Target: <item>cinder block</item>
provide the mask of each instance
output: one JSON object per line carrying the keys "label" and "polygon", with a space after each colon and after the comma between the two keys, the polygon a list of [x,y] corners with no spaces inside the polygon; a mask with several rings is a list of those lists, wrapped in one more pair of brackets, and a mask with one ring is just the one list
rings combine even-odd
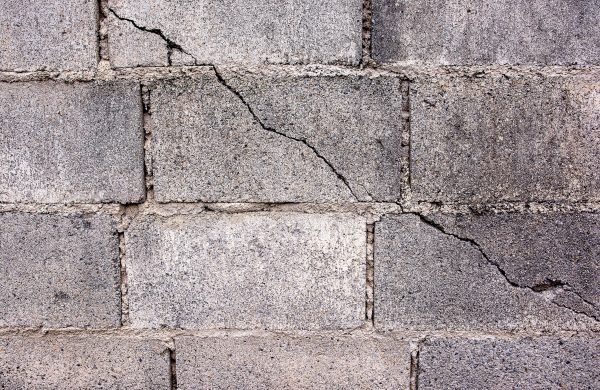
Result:
{"label": "cinder block", "polygon": [[104,215],[63,215],[16,213],[0,213],[0,272],[2,276],[2,287],[0,291],[0,326],[45,327],[90,327],[94,328],[119,326],[120,320],[119,255],[116,221],[111,217]]}
{"label": "cinder block", "polygon": [[587,1],[574,1],[552,0],[545,1],[513,0],[373,0],[373,56],[376,61],[444,65],[511,64],[569,65],[574,64],[598,64],[600,60],[600,48],[598,44],[600,33],[600,4],[597,0]]}
{"label": "cinder block", "polygon": [[96,336],[40,336],[28,337],[15,336],[0,338],[0,388],[14,390],[37,389],[166,389],[170,389],[169,360],[169,352],[162,342],[114,336],[110,337]]}
{"label": "cinder block", "polygon": [[129,300],[129,315],[132,326],[146,328],[166,327],[192,329],[222,328],[317,329],[345,329],[362,325],[364,318],[366,232],[364,218],[346,215],[286,213],[210,214],[167,218],[147,216],[133,222],[125,234]]}
{"label": "cinder block", "polygon": [[204,0],[191,2],[184,0],[169,1],[159,0],[111,0],[110,7],[125,23],[112,24],[109,33],[109,43],[111,47],[111,58],[118,65],[131,67],[141,65],[137,61],[141,56],[128,57],[130,51],[137,51],[134,40],[124,41],[117,45],[111,44],[111,37],[122,33],[126,29],[125,22],[131,21],[147,30],[154,30],[195,58],[198,63],[207,64],[240,63],[258,65],[266,63],[285,64],[321,63],[328,64],[358,64],[361,54],[362,0],[326,0],[317,2],[306,0],[268,0],[249,3],[243,0],[227,1]]}
{"label": "cinder block", "polygon": [[178,388],[183,390],[188,389],[224,389],[239,388],[264,389],[268,388],[291,389],[322,389],[327,388],[350,389],[408,389],[410,362],[410,351],[408,343],[393,340],[350,337],[307,337],[295,338],[282,336],[274,338],[255,338],[251,337],[229,338],[200,338],[184,337],[176,339]]}
{"label": "cinder block", "polygon": [[[546,331],[600,329],[594,305],[586,304],[576,293],[578,288],[565,286],[547,289],[542,285],[536,285],[535,280],[542,279],[541,275],[528,274],[526,262],[530,259],[540,262],[547,261],[542,253],[519,256],[519,248],[525,247],[515,245],[507,256],[514,256],[514,269],[523,261],[524,273],[530,280],[522,285],[519,279],[513,280],[512,268],[505,269],[493,250],[488,254],[486,244],[481,245],[467,236],[463,237],[445,231],[443,227],[425,221],[413,214],[384,217],[375,227],[374,263],[375,267],[374,316],[376,328],[387,330],[451,331],[529,330]],[[548,277],[572,279],[577,271],[560,271],[569,267],[567,259],[555,259],[554,263],[562,265],[553,269],[549,263]],[[492,240],[511,240],[502,236],[502,230],[496,231],[490,229],[485,233]],[[534,227],[534,220],[526,227],[520,226],[524,230]],[[543,246],[543,238],[539,238],[538,246]],[[588,266],[594,270],[593,260]],[[588,277],[597,279],[597,273]],[[518,235],[522,230],[517,230],[512,233]],[[596,234],[592,234],[594,241],[598,239]],[[551,251],[551,246],[547,244],[546,249]],[[597,287],[590,287],[590,292]],[[565,247],[566,252],[573,254]],[[597,302],[596,294],[593,299]],[[532,232],[530,238],[536,234]]]}
{"label": "cinder block", "polygon": [[411,86],[411,186],[415,200],[457,203],[478,203],[510,201],[588,201],[600,199],[600,118],[600,83],[587,76],[570,77],[500,76],[477,78],[456,78],[433,81],[423,80]]}
{"label": "cinder block", "polygon": [[419,355],[419,370],[418,383],[419,389],[501,389],[505,388],[526,389],[593,389],[600,388],[600,343],[598,339],[592,338],[574,337],[562,339],[553,337],[543,337],[535,339],[527,338],[509,340],[501,339],[468,340],[464,339],[440,340],[428,340],[424,344]]}
{"label": "cinder block", "polygon": [[0,69],[4,71],[69,70],[87,70],[96,66],[97,60],[97,2],[93,0],[67,0],[55,2],[43,2],[32,0],[0,0]]}
{"label": "cinder block", "polygon": [[401,80],[394,77],[308,77],[279,75],[224,74],[227,83],[235,92],[224,85],[210,71],[204,76],[193,79],[181,79],[159,83],[151,92],[152,104],[151,126],[153,133],[153,151],[155,195],[158,201],[253,202],[308,202],[395,201],[401,197],[401,137],[402,115]]}
{"label": "cinder block", "polygon": [[128,203],[137,202],[145,197],[143,159],[144,133],[142,127],[142,112],[139,85],[128,82],[94,83],[29,82],[25,83],[4,83],[0,85],[0,202],[53,203],[110,202]]}

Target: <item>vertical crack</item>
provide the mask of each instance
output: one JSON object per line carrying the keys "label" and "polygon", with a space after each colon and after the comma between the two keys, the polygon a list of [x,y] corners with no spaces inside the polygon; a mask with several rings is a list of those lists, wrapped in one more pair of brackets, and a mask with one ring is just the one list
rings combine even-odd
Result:
{"label": "vertical crack", "polygon": [[169,349],[169,366],[170,384],[170,388],[171,390],[175,390],[178,388],[177,381],[176,358],[175,344],[173,340],[173,347]]}

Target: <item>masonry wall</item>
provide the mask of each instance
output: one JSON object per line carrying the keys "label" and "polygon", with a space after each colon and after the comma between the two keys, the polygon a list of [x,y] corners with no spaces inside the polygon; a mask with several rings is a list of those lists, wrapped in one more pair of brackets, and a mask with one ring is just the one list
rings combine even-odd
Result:
{"label": "masonry wall", "polygon": [[95,389],[306,388],[442,389],[459,388],[598,389],[600,383],[600,1],[428,0],[221,1],[211,0],[70,0],[64,1],[0,0],[0,389]]}

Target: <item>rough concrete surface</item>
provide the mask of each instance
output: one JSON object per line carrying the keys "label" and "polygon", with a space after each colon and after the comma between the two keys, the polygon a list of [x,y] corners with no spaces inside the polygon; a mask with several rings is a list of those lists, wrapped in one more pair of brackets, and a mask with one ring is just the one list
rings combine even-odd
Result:
{"label": "rough concrete surface", "polygon": [[528,0],[375,0],[373,4],[373,57],[379,62],[399,62],[419,64],[425,63],[443,65],[512,64],[568,65],[573,64],[598,64],[600,60],[600,1]]}
{"label": "rough concrete surface", "polygon": [[[324,63],[329,64],[357,64],[361,54],[361,38],[362,2],[358,0],[326,0],[317,2],[304,0],[269,0],[248,3],[241,0],[227,1],[204,0],[191,2],[186,0],[169,1],[153,0],[110,0],[109,8],[121,18],[145,30],[153,30],[145,34],[162,34],[166,46],[176,46],[196,59],[197,64],[219,64],[230,63],[261,64],[265,63],[286,64]],[[139,66],[139,56],[128,57],[131,50],[137,51],[134,40],[112,45],[111,58],[123,66]],[[122,24],[111,24],[109,36],[122,33],[126,27]]]}
{"label": "rough concrete surface", "polygon": [[127,337],[77,336],[60,336],[16,337],[0,337],[0,388],[10,390],[45,389],[64,390],[71,389],[170,389],[169,360],[169,352],[162,342],[151,340],[141,340]]}
{"label": "rough concrete surface", "polygon": [[49,203],[119,202],[124,203],[140,202],[145,196],[144,182],[142,113],[139,84],[130,82],[88,83],[28,82],[24,83],[0,83],[0,202]]}
{"label": "rough concrete surface", "polygon": [[2,287],[0,291],[0,326],[47,327],[115,327],[120,324],[119,255],[116,221],[107,215],[61,215],[18,213],[0,213],[0,273],[2,277]]}
{"label": "rough concrete surface", "polygon": [[290,337],[281,336],[273,338],[261,337],[205,338],[182,337],[176,339],[178,388],[183,390],[188,389],[229,389],[234,388],[257,389],[320,389],[327,388],[350,389],[364,389],[368,388],[387,389],[408,388],[410,364],[410,349],[408,343],[380,339],[353,337]]}
{"label": "rough concrete surface", "polygon": [[93,0],[67,0],[52,2],[29,0],[0,0],[0,71],[68,70],[87,70],[95,66],[97,61],[97,2]]}
{"label": "rough concrete surface", "polygon": [[479,78],[454,78],[423,81],[411,85],[411,187],[415,201],[459,203],[477,203],[511,201],[587,201],[600,199],[600,156],[597,152],[600,147],[600,86],[597,79],[586,77],[514,77],[498,75]]}
{"label": "rough concrete surface", "polygon": [[360,326],[364,320],[365,266],[366,235],[364,218],[347,215],[324,215],[293,213],[272,214],[251,213],[247,214],[212,214],[193,216],[178,216],[170,218],[148,217],[135,221],[125,234],[126,244],[126,258],[129,292],[129,315],[132,326],[144,328],[164,327],[194,329],[220,328],[251,329],[345,329]]}
{"label": "rough concrete surface", "polygon": [[402,102],[399,79],[392,77],[369,78],[365,77],[284,77],[228,73],[222,80],[207,70],[207,76],[163,82],[151,89],[152,106],[150,123],[153,139],[153,168],[156,199],[160,201],[203,201],[216,202],[231,201],[272,202],[336,202],[360,200],[394,201],[400,198],[401,190],[400,154]]}
{"label": "rough concrete surface", "polygon": [[537,339],[525,338],[509,340],[494,340],[438,339],[424,342],[419,355],[419,370],[418,389],[464,389],[468,388],[485,389],[533,389],[537,390],[556,389],[595,389],[600,387],[600,341],[596,338],[574,337],[561,339],[556,337],[542,337]]}
{"label": "rough concrete surface", "polygon": [[385,216],[375,227],[374,263],[375,267],[375,327],[384,330],[417,330],[422,331],[445,330],[462,331],[479,330],[531,330],[546,331],[590,329],[600,329],[600,323],[597,319],[563,306],[561,301],[554,301],[554,292],[542,293],[526,287],[515,286],[510,278],[479,246],[468,240],[459,238],[447,233],[416,215]]}

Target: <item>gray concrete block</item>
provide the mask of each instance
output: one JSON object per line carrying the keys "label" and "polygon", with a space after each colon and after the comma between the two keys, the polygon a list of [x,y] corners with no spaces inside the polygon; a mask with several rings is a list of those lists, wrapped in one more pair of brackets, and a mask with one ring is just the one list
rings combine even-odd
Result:
{"label": "gray concrete block", "polygon": [[309,337],[294,338],[281,336],[274,338],[261,337],[219,338],[200,338],[184,337],[176,339],[178,389],[229,389],[233,388],[260,389],[274,388],[283,389],[322,389],[326,388],[349,389],[408,389],[410,365],[410,351],[408,343],[393,340],[352,337]]}
{"label": "gray concrete block", "polygon": [[45,327],[90,327],[94,328],[119,326],[120,321],[119,260],[118,239],[116,229],[116,221],[111,217],[104,215],[63,215],[16,213],[0,213],[0,272],[3,276],[0,292],[0,326]]}
{"label": "gray concrete block", "polygon": [[259,75],[225,73],[227,87],[209,72],[198,79],[182,79],[160,83],[151,91],[155,194],[158,201],[257,202],[343,202],[359,200],[394,201],[399,199],[401,191],[400,167],[401,149],[402,102],[399,79],[392,77],[306,77],[275,74]]}
{"label": "gray concrete block", "polygon": [[164,344],[158,341],[114,336],[110,337],[96,336],[40,336],[28,337],[14,336],[0,338],[0,388],[14,390],[39,389],[166,389],[170,389],[169,360],[169,353]]}
{"label": "gray concrete block", "polygon": [[533,389],[600,389],[600,340],[592,338],[574,337],[562,339],[553,337],[543,337],[535,339],[527,338],[509,340],[500,339],[467,340],[461,339],[425,341],[419,356],[419,370],[418,383],[419,389]]}
{"label": "gray concrete block", "polygon": [[363,218],[347,215],[284,213],[212,214],[168,218],[147,216],[133,222],[125,234],[129,300],[129,315],[132,326],[146,328],[166,327],[192,329],[220,328],[317,329],[353,328],[362,324],[364,319],[365,271],[365,251],[366,243],[365,222]]}
{"label": "gray concrete block", "polygon": [[28,82],[24,83],[3,83],[0,87],[0,202],[54,203],[109,202],[131,203],[141,201],[145,195],[143,156],[144,133],[142,127],[142,113],[139,85],[127,82],[95,83]]}
{"label": "gray concrete block", "polygon": [[[481,331],[498,330],[531,330],[542,331],[600,329],[600,322],[594,317],[555,299],[556,291],[537,291],[525,285],[521,286],[511,279],[511,275],[496,263],[496,258],[486,253],[476,242],[444,231],[442,227],[426,222],[415,214],[384,217],[375,227],[374,263],[375,267],[374,315],[376,327],[380,329],[433,331],[438,330],[477,330]],[[494,231],[489,231],[490,237],[494,236]],[[496,232],[495,239],[500,240],[499,236]]]}
{"label": "gray concrete block", "polygon": [[512,64],[564,65],[575,64],[598,64],[600,60],[600,4],[599,0],[577,1],[549,0],[545,1],[513,0],[428,0],[421,1],[400,0],[373,0],[373,57],[380,62],[429,63],[439,65]]}
{"label": "gray concrete block", "polygon": [[482,78],[439,79],[435,81],[421,81],[411,87],[411,184],[414,200],[459,203],[478,203],[512,201],[587,201],[600,199],[600,156],[597,152],[600,147],[600,83],[588,77],[487,76]]}
{"label": "gray concrete block", "polygon": [[43,2],[32,0],[0,0],[0,67],[2,71],[68,70],[85,70],[95,67],[97,62],[97,2],[93,0],[68,0],[57,2]]}
{"label": "gray concrete block", "polygon": [[[358,64],[361,54],[362,0],[327,0],[318,2],[303,0],[269,0],[249,3],[242,0],[224,2],[212,0],[190,2],[185,0],[170,1],[154,0],[111,0],[110,7],[119,17],[133,21],[138,26],[151,30],[159,30],[165,37],[204,64],[240,63],[257,65],[265,63],[288,64],[320,63],[333,64]],[[124,66],[137,66],[137,56],[129,58],[129,50],[137,50],[132,39],[127,45],[112,46],[111,59]],[[109,41],[113,35],[109,30]]]}

